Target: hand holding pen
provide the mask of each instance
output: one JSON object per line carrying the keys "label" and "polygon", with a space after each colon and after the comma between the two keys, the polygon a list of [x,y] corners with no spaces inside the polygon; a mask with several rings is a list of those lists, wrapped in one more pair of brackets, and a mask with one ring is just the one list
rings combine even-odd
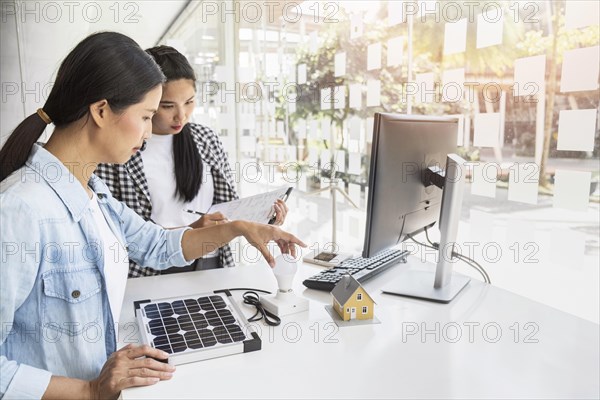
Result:
{"label": "hand holding pen", "polygon": [[223,223],[230,221],[220,212],[212,213],[210,214],[192,210],[185,209],[184,211],[192,214],[201,215],[201,217],[190,225],[194,229],[217,225]]}

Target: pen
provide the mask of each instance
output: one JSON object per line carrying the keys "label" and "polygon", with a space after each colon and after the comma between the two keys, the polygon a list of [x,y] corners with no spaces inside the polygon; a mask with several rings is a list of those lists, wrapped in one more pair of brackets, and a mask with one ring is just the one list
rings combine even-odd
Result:
{"label": "pen", "polygon": [[206,213],[193,210],[188,209],[184,209],[185,212],[199,215],[206,215]]}

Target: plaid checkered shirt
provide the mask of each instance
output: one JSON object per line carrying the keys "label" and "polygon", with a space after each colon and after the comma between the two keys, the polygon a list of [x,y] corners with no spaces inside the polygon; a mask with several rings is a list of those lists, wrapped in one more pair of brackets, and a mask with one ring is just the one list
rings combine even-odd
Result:
{"label": "plaid checkered shirt", "polygon": [[[115,198],[123,202],[146,220],[151,220],[152,206],[140,151],[125,164],[99,164],[95,174],[102,179],[109,188]],[[228,157],[219,138],[212,129],[199,124],[190,123],[190,131],[203,161],[211,168],[214,184],[213,204],[230,201],[238,198],[235,188]],[[158,275],[161,273],[147,266],[141,266],[129,260],[129,278]],[[229,244],[219,248],[219,263],[224,267],[233,267],[235,264]]]}

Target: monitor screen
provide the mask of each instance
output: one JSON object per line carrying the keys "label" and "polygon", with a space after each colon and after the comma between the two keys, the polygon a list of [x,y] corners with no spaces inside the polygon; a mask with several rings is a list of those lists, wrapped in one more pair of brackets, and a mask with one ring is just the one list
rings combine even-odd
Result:
{"label": "monitor screen", "polygon": [[437,166],[444,170],[447,155],[456,151],[458,128],[458,119],[454,117],[407,115],[376,113],[375,117],[369,178],[369,186],[365,240],[362,257],[371,257],[381,251],[394,246],[406,239],[408,235],[417,234],[427,227],[433,226],[439,217],[443,191],[434,185],[426,186],[423,182],[424,171],[431,166]]}

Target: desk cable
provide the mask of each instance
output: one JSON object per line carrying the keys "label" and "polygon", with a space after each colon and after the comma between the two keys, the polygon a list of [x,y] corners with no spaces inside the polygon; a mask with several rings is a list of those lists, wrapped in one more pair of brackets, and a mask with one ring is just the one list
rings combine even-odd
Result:
{"label": "desk cable", "polygon": [[243,299],[243,303],[256,307],[256,313],[252,317],[248,318],[248,322],[254,322],[259,321],[264,318],[266,324],[270,326],[276,326],[280,325],[281,321],[279,317],[264,309],[264,308],[260,302],[260,295],[256,292],[259,292],[267,294],[271,294],[271,292],[265,290],[252,288],[231,288],[225,290],[232,291],[239,291],[243,290],[246,292],[242,295]]}
{"label": "desk cable", "polygon": [[265,309],[260,302],[260,298],[258,294],[254,291],[248,291],[243,294],[243,303],[255,306],[257,311],[252,317],[248,318],[248,322],[253,322],[258,321],[264,318],[266,324],[270,326],[276,326],[280,325],[281,321],[279,317]]}
{"label": "desk cable", "polygon": [[[464,262],[476,270],[481,274],[484,279],[485,283],[491,284],[491,280],[485,269],[478,263],[474,260],[470,258],[459,253],[452,251],[452,257],[455,257]],[[411,240],[421,246],[437,250],[439,249],[439,243],[433,242],[429,239],[428,231],[426,227],[425,232],[426,238],[429,244],[429,245],[418,241],[413,237],[409,234],[408,236]]]}

